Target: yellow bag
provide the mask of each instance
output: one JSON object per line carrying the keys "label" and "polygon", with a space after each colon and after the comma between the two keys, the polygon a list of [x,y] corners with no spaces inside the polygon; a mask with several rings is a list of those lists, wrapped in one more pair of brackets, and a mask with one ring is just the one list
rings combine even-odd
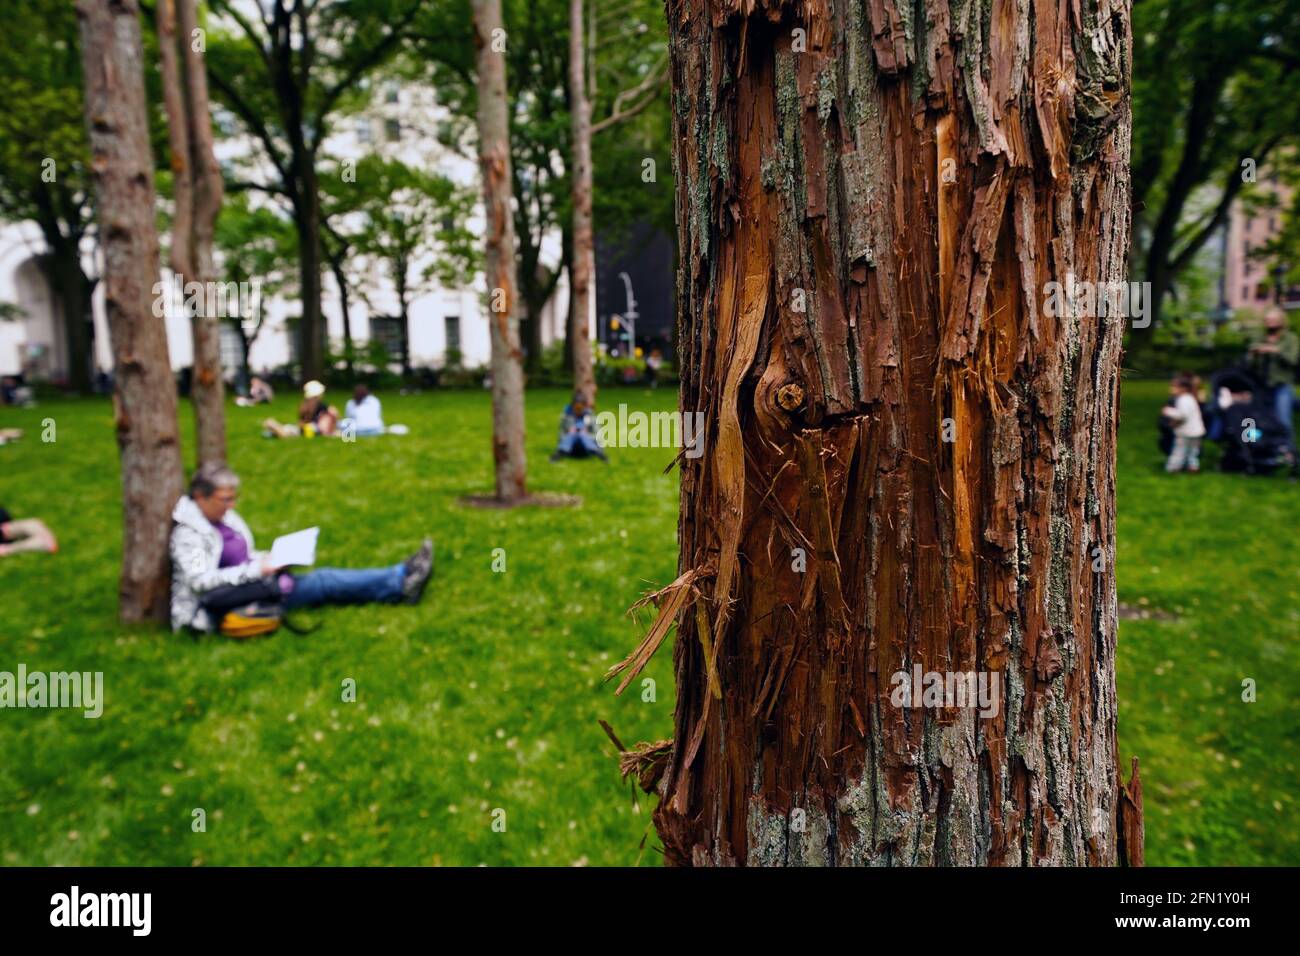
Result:
{"label": "yellow bag", "polygon": [[[279,628],[282,618],[277,614],[242,613],[235,610],[223,615],[219,629],[223,635],[236,639],[244,639],[273,633]],[[256,611],[261,609],[247,607],[244,611]]]}

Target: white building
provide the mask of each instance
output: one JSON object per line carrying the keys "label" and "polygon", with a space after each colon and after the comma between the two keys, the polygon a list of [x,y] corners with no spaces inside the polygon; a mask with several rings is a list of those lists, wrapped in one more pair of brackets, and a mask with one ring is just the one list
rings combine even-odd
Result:
{"label": "white building", "polygon": [[[431,90],[416,85],[384,83],[366,112],[338,119],[322,153],[344,162],[375,153],[441,174],[462,185],[479,190],[478,172],[473,145],[457,152],[440,144],[432,131],[447,119],[446,109],[436,104]],[[0,224],[0,304],[17,305],[26,315],[15,321],[0,321],[0,374],[24,373],[33,380],[63,381],[68,375],[67,349],[56,297],[37,264],[45,245],[35,223]],[[465,367],[487,365],[491,354],[484,279],[480,272],[457,288],[435,288],[411,302],[409,313],[410,365],[442,367],[449,349],[459,350]],[[358,346],[378,337],[396,360],[400,338],[397,297],[376,266],[353,261],[352,268],[370,268],[367,285],[379,293],[370,295],[370,306],[355,295],[349,296],[349,316],[353,340]],[[261,304],[267,318],[249,353],[252,370],[269,370],[294,363],[296,349],[287,320],[302,314],[299,301],[271,297]],[[193,363],[190,327],[171,291],[173,275],[164,267],[159,272],[167,300],[164,307],[171,362],[176,371]],[[567,276],[562,278],[541,319],[544,345],[563,337],[568,305]],[[338,291],[327,266],[322,271],[322,306],[330,343],[337,346],[343,339],[343,319]],[[112,360],[101,289],[94,296],[94,370],[111,371]],[[247,142],[227,138],[217,141],[218,158],[223,164],[258,155]],[[222,357],[229,374],[240,365],[240,340],[234,329],[223,329]],[[561,241],[558,232],[543,243],[542,260],[551,267],[561,259]],[[96,278],[101,271],[94,245],[88,242],[82,256],[86,275]],[[482,206],[476,208],[468,228],[483,234]],[[224,127],[229,119],[215,108],[213,117]]]}

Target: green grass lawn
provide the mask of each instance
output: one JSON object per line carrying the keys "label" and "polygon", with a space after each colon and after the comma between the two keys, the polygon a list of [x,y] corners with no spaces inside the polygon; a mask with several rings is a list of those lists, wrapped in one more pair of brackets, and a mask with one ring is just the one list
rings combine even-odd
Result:
{"label": "green grass lawn", "polygon": [[[528,393],[531,488],[585,496],[582,509],[470,510],[457,505],[458,496],[490,490],[489,405],[482,391],[383,396],[387,421],[409,424],[411,435],[356,442],[264,441],[257,425],[267,410],[229,408],[230,456],[245,481],[239,508],[265,546],[276,535],[319,523],[321,564],[364,566],[403,559],[427,532],[437,540],[438,570],[421,606],[334,608],[310,613],[320,631],[245,643],[121,627],[114,621],[120,515],[115,445],[107,401],[46,402],[36,410],[0,412],[0,423],[29,430],[23,441],[0,449],[0,501],[17,515],[40,515],[60,536],[61,554],[0,560],[0,670],[103,670],[106,704],[99,721],[65,710],[0,710],[0,861],[6,864],[654,864],[648,805],[620,781],[598,718],[608,719],[627,744],[669,736],[672,714],[670,654],[663,648],[644,673],[658,683],[651,701],[635,685],[620,699],[600,677],[641,635],[623,610],[676,573],[676,474],[663,475],[671,450],[623,449],[607,467],[595,462],[548,463],[563,392]],[[1123,622],[1120,634],[1120,751],[1142,757],[1149,863],[1300,863],[1293,695],[1300,682],[1300,580],[1293,538],[1300,516],[1300,490],[1281,480],[1161,475],[1152,422],[1164,393],[1159,383],[1128,383],[1121,435],[1119,581],[1121,601],[1173,616]],[[603,390],[601,406],[670,410],[675,391]],[[1243,677],[1258,681],[1258,703],[1240,702]],[[46,417],[58,423],[55,444],[39,441]],[[191,831],[194,809],[206,811],[207,832]],[[356,681],[357,702],[341,700],[346,678]],[[189,408],[182,406],[186,448],[192,448]],[[271,410],[284,421],[293,415],[287,398]],[[497,548],[505,549],[505,573],[492,571]],[[505,810],[505,833],[491,828],[496,809]]]}

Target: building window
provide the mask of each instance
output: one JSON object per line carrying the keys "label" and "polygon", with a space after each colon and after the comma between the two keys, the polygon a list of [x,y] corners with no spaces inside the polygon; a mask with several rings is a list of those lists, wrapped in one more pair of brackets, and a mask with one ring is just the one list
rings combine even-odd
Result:
{"label": "building window", "polygon": [[368,144],[373,141],[373,132],[370,118],[362,116],[357,118],[356,125],[356,134],[359,142]]}
{"label": "building window", "polygon": [[402,348],[401,319],[395,317],[387,316],[371,316],[370,321],[370,342],[382,344],[391,359],[396,360],[400,359]]}
{"label": "building window", "polygon": [[385,102],[391,104],[395,104],[399,102],[399,86],[395,83],[387,83],[385,89]]}
{"label": "building window", "polygon": [[445,349],[449,352],[453,350],[459,352],[461,348],[460,323],[460,316],[445,316]]}
{"label": "building window", "polygon": [[227,322],[222,322],[219,328],[219,346],[220,364],[223,369],[229,371],[242,369],[243,361],[243,342],[238,332],[233,325]]}
{"label": "building window", "polygon": [[389,142],[397,142],[400,138],[400,133],[401,129],[399,121],[395,119],[389,119],[385,121],[385,128],[386,140]]}

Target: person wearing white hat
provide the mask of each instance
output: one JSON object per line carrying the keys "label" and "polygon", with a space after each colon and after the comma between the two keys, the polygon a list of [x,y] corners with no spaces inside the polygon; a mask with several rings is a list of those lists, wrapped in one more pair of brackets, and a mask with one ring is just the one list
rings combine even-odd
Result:
{"label": "person wearing white hat", "polygon": [[303,387],[304,398],[298,409],[298,423],[294,425],[283,425],[271,417],[262,422],[266,437],[288,438],[292,437],[337,436],[340,416],[338,410],[323,400],[326,387],[320,381],[310,380]]}
{"label": "person wearing white hat", "polygon": [[337,434],[339,417],[338,410],[324,401],[323,396],[326,390],[324,384],[317,380],[307,381],[303,388],[304,399],[299,408],[298,418],[302,433],[309,437],[315,434],[329,437]]}

